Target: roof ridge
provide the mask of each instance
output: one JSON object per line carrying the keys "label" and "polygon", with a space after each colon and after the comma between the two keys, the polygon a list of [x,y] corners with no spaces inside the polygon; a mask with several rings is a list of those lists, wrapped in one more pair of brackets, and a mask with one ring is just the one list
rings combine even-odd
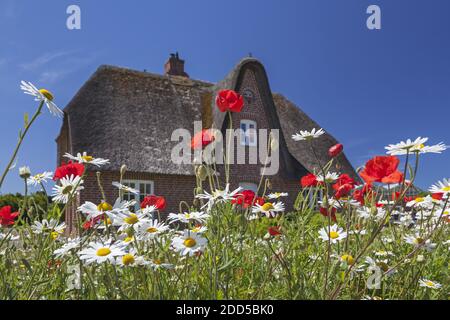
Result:
{"label": "roof ridge", "polygon": [[164,80],[171,79],[185,79],[186,81],[190,81],[199,83],[205,85],[211,86],[215,85],[215,83],[203,80],[197,79],[188,78],[179,76],[169,75],[164,75],[151,72],[147,71],[142,71],[134,69],[128,67],[112,65],[108,64],[102,64],[97,68],[96,73],[104,70],[108,71],[109,70],[114,71],[125,72],[135,74],[137,75],[151,77],[156,78]]}

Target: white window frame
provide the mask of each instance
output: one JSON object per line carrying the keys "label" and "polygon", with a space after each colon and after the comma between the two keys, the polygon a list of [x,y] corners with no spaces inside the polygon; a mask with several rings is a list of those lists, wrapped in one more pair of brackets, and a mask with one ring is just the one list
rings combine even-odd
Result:
{"label": "white window frame", "polygon": [[[240,142],[242,146],[247,146],[256,147],[257,145],[257,124],[255,121],[251,120],[242,120],[240,121],[240,125],[241,133]],[[251,129],[250,126],[254,126]]]}
{"label": "white window frame", "polygon": [[[142,201],[141,197],[144,197],[150,195],[154,195],[154,181],[150,180],[144,180],[126,179],[128,180],[123,180],[122,184],[127,185],[125,186],[130,186],[130,184],[134,184],[134,185],[133,189],[135,189],[139,191],[139,195],[135,195],[130,193],[126,193],[124,192],[122,196],[122,200],[136,200],[135,209],[135,210],[139,210],[141,201]],[[140,193],[141,187],[141,185],[150,185],[150,193],[146,192],[143,194]]]}
{"label": "white window frame", "polygon": [[250,190],[256,193],[257,193],[258,189],[258,185],[256,183],[248,182],[240,182],[239,185],[243,190]]}

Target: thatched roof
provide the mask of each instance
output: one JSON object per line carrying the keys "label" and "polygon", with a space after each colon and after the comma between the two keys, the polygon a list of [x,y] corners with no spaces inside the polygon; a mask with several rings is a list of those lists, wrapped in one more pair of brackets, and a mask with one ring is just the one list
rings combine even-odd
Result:
{"label": "thatched roof", "polygon": [[194,173],[191,165],[177,165],[170,161],[172,148],[177,142],[171,142],[171,134],[175,129],[184,128],[193,131],[193,121],[202,121],[201,106],[202,94],[211,87],[210,83],[177,76],[163,76],[111,66],[101,66],[86,83],[64,110],[68,119],[73,153],[85,151],[96,156],[110,159],[110,165],[102,167],[102,170],[119,170],[122,164],[126,164],[129,171],[169,174],[190,175]]}
{"label": "thatched roof", "polygon": [[[192,165],[177,165],[171,162],[171,151],[176,142],[171,142],[171,134],[175,129],[184,128],[193,131],[193,121],[211,122],[215,128],[224,128],[224,114],[219,112],[212,98],[218,90],[226,88],[238,90],[244,68],[251,68],[255,73],[270,122],[274,128],[281,128],[280,149],[287,168],[291,176],[297,178],[308,171],[317,171],[316,162],[307,143],[292,141],[291,136],[301,130],[308,130],[321,127],[286,98],[278,94],[272,94],[264,67],[257,59],[247,58],[241,61],[224,80],[215,85],[204,81],[200,81],[178,76],[164,76],[111,66],[101,66],[79,91],[65,109],[66,119],[73,153],[85,151],[93,155],[110,159],[111,164],[101,169],[116,171],[125,163],[129,171],[168,174],[193,175]],[[338,142],[328,133],[314,142],[320,161],[325,164],[328,160],[327,149]],[[348,173],[357,179],[357,174],[345,156],[340,155],[338,171]]]}

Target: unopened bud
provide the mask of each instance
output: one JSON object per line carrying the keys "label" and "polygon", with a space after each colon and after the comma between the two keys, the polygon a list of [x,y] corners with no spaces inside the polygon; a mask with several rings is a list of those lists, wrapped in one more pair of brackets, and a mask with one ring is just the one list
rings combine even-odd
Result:
{"label": "unopened bud", "polygon": [[28,166],[24,166],[24,167],[19,168],[19,176],[23,179],[27,179],[31,176],[31,172],[29,167]]}

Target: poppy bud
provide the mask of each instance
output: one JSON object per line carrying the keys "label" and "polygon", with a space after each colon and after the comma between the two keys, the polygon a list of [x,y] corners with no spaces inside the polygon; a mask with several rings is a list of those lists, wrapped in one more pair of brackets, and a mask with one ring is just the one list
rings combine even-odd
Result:
{"label": "poppy bud", "polygon": [[343,145],[341,144],[336,144],[329,149],[328,153],[331,158],[333,158],[340,154],[343,150]]}

